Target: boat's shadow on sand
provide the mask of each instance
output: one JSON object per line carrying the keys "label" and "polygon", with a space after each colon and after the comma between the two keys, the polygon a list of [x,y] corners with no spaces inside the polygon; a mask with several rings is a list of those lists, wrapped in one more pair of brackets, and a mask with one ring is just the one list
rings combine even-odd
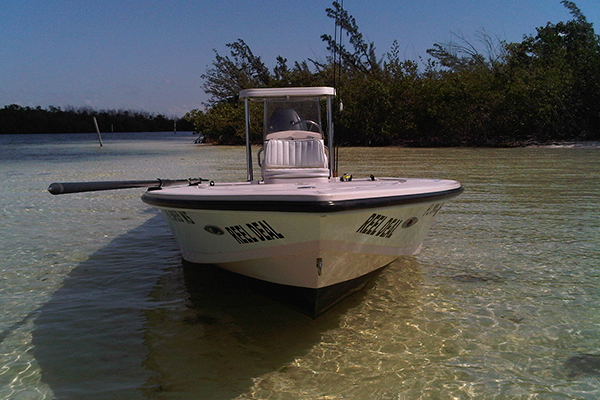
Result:
{"label": "boat's shadow on sand", "polygon": [[170,397],[178,393],[216,399],[231,399],[248,392],[262,375],[283,369],[308,353],[313,346],[321,341],[323,333],[339,326],[340,318],[349,307],[356,306],[361,297],[360,293],[315,320],[300,314],[266,297],[244,278],[211,266],[201,266],[184,263],[181,270],[168,279],[173,278],[181,271],[188,297],[186,308],[170,314],[167,309],[155,309],[148,312],[148,331],[146,343],[150,351],[145,366],[159,374],[149,380],[143,392],[150,398]]}
{"label": "boat's shadow on sand", "polygon": [[182,263],[176,246],[163,221],[157,215],[132,231],[120,236],[74,268],[48,302],[39,309],[33,333],[33,352],[42,372],[42,381],[48,384],[58,399],[161,398],[194,398],[231,399],[249,391],[261,375],[284,368],[307,353],[320,340],[324,332],[337,327],[347,310],[360,304],[364,292],[357,293],[316,320],[311,319],[267,298],[246,285],[246,280],[214,267],[200,268],[196,265]]}

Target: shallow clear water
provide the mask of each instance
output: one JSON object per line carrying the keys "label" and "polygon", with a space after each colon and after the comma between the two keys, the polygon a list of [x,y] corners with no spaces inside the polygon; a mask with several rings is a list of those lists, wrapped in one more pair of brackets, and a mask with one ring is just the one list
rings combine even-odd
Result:
{"label": "shallow clear water", "polygon": [[461,180],[466,192],[442,209],[420,255],[399,260],[383,271],[368,287],[318,319],[311,320],[269,300],[216,269],[199,269],[182,263],[177,247],[160,215],[139,200],[143,189],[51,196],[45,189],[54,181],[116,180],[201,177],[221,181],[245,180],[244,148],[196,146],[190,134],[165,134],[104,135],[101,149],[94,135],[26,135],[0,136],[0,233],[2,240],[0,255],[0,398],[17,399],[419,399],[595,399],[600,397],[600,147],[596,144],[547,148],[499,149],[341,149],[340,172],[361,176],[439,177]]}

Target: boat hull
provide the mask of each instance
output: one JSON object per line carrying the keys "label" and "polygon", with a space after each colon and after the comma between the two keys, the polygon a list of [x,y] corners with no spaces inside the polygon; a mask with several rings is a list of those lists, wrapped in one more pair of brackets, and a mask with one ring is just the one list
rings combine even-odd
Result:
{"label": "boat hull", "polygon": [[[417,254],[433,220],[433,215],[424,215],[432,204],[427,203],[408,207],[343,212],[333,214],[258,212],[230,211],[226,213],[213,210],[187,210],[163,209],[163,213],[181,249],[183,258],[193,263],[214,264],[237,273],[280,284],[313,288],[319,288],[356,278],[393,261],[400,256]],[[412,218],[419,219],[411,226],[402,227],[403,223]]]}
{"label": "boat hull", "polygon": [[326,185],[319,188],[311,187],[313,195],[286,196],[290,186],[282,186],[278,196],[275,185],[267,185],[269,193],[247,197],[238,189],[238,196],[217,195],[218,190],[206,191],[198,190],[195,197],[170,190],[146,193],[142,200],[159,208],[165,217],[186,261],[198,264],[213,264],[232,272],[285,288],[282,292],[297,293],[296,301],[303,304],[297,308],[309,308],[308,314],[314,317],[363,285],[370,276],[399,257],[418,253],[436,215],[446,201],[461,192],[460,185],[450,188],[443,186],[424,194],[411,191],[390,195],[389,188],[365,195],[364,190],[341,191]]}
{"label": "boat hull", "polygon": [[198,264],[185,262],[187,268],[204,268],[204,272],[218,275],[223,274],[223,277],[236,286],[247,288],[246,287],[312,318],[316,318],[339,303],[344,299],[367,286],[375,276],[385,268],[385,266],[360,277],[323,288],[316,289],[294,286],[276,284],[266,281],[253,278],[239,274],[208,264]]}

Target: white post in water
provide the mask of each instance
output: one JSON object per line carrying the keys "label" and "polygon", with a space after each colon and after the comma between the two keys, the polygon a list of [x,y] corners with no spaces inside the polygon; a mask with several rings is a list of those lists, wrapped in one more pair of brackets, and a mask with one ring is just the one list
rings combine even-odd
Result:
{"label": "white post in water", "polygon": [[98,137],[99,143],[102,148],[103,145],[101,137],[99,128],[96,117],[93,117],[93,119],[95,126]]}

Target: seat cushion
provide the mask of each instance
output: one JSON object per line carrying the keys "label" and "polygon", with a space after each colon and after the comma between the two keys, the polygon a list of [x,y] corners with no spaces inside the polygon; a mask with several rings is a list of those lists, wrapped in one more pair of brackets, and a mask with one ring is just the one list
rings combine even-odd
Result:
{"label": "seat cushion", "polygon": [[318,139],[286,140],[272,139],[265,142],[264,151],[264,159],[262,163],[262,173],[265,183],[308,182],[324,182],[329,179],[330,171],[328,167],[328,161],[323,140]]}
{"label": "seat cushion", "polygon": [[323,140],[317,139],[293,140],[282,140],[272,139],[265,142],[265,154],[263,164],[266,169],[279,168],[327,168],[328,161],[325,152],[325,148]]}

